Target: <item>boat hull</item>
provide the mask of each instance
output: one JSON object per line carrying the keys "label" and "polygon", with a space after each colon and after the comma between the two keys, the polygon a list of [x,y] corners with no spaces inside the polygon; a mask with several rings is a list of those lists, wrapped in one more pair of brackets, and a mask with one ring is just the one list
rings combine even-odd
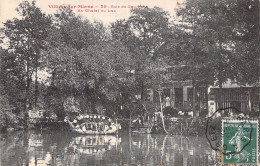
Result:
{"label": "boat hull", "polygon": [[107,132],[99,131],[90,131],[92,130],[87,131],[77,130],[73,129],[72,131],[80,134],[91,135],[102,135],[115,134],[118,132],[116,131],[105,131]]}

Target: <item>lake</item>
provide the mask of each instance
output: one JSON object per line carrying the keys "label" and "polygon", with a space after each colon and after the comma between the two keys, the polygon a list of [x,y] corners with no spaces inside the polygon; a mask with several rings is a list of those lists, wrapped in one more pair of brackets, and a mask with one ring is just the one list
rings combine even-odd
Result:
{"label": "lake", "polygon": [[219,164],[220,156],[219,158],[218,153],[211,149],[204,135],[199,137],[193,136],[173,136],[161,135],[139,134],[132,134],[124,133],[116,135],[101,135],[97,136],[91,135],[78,135],[70,132],[54,131],[38,131],[31,130],[27,131],[21,131],[10,133],[4,133],[0,134],[0,153],[1,159],[0,166],[72,166],[77,165],[82,166],[91,165],[89,166],[101,165],[120,165],[124,166],[133,165],[133,166],[138,165],[142,166],[147,165],[165,165],[186,166],[190,165],[205,166]]}

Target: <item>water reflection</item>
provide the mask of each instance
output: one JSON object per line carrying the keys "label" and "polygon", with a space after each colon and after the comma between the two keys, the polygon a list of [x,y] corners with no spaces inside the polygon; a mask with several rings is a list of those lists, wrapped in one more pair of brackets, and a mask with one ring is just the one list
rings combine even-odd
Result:
{"label": "water reflection", "polygon": [[119,136],[106,135],[108,136],[102,135],[93,136],[91,135],[88,135],[84,136],[78,136],[72,139],[73,140],[69,143],[68,147],[65,148],[65,151],[69,153],[80,153],[88,155],[97,155],[101,156],[105,151],[110,150],[114,147],[117,147],[118,144],[120,144],[121,140],[122,139],[117,137]]}
{"label": "water reflection", "polygon": [[220,165],[216,162],[219,158],[215,151],[211,150],[204,137],[188,137],[176,136],[136,134],[105,135],[95,136],[89,135],[85,136],[81,135],[75,135],[71,133],[55,132],[47,132],[30,131],[26,132],[16,132],[12,134],[0,134],[1,160],[1,165],[6,166],[16,165],[18,166],[31,165],[29,166],[38,165],[64,166],[83,165],[181,165],[185,166],[192,165],[197,165],[201,166],[205,165]]}

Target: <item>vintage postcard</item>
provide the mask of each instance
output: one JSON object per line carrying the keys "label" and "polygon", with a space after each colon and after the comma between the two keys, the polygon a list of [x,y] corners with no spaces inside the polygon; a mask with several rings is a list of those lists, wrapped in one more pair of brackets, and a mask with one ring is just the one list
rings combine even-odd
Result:
{"label": "vintage postcard", "polygon": [[138,165],[164,166],[255,165],[259,164],[259,146],[260,90],[260,1],[254,0],[108,0],[0,0],[0,166],[73,166],[88,165],[93,166]]}

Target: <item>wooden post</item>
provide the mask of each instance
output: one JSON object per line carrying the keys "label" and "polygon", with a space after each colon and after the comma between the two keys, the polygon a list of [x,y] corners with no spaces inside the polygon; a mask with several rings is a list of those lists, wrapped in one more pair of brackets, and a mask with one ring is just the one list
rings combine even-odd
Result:
{"label": "wooden post", "polygon": [[162,106],[163,108],[162,103],[161,95],[162,93],[162,89],[159,89],[158,91],[159,93],[159,97],[161,110],[161,117],[163,125],[164,130],[167,135],[168,133],[165,127],[164,118],[163,114],[163,110]]}
{"label": "wooden post", "polygon": [[251,96],[251,90],[248,90],[248,106],[250,113],[252,110],[252,104],[251,101],[252,103]]}
{"label": "wooden post", "polygon": [[130,115],[129,128],[129,133],[131,133],[131,109],[130,111]]}
{"label": "wooden post", "polygon": [[197,116],[196,115],[196,111],[195,107],[196,99],[195,101],[196,95],[196,89],[194,83],[193,84],[193,92],[192,101],[192,105],[193,117]]}

